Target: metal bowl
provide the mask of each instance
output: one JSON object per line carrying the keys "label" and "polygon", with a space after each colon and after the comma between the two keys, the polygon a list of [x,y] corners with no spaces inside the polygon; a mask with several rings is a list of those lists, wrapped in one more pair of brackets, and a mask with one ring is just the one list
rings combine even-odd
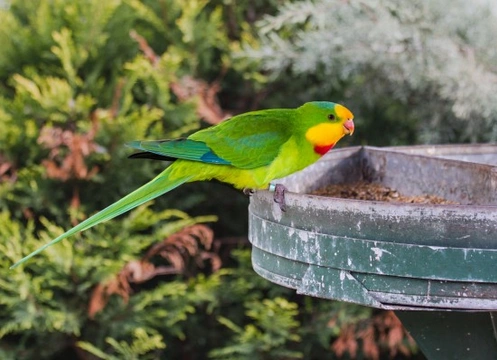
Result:
{"label": "metal bowl", "polygon": [[[252,196],[249,209],[249,238],[253,246],[252,260],[255,271],[270,281],[296,289],[298,293],[330,299],[341,300],[384,309],[449,310],[497,310],[497,167],[492,165],[497,162],[497,145],[470,146],[427,146],[390,148],[358,147],[332,151],[316,164],[280,181],[291,191],[286,194],[287,212],[282,212],[269,191],[258,191]],[[327,184],[369,181],[391,187],[406,195],[432,194],[456,202],[461,205],[440,205],[380,202],[332,198],[307,194]]]}

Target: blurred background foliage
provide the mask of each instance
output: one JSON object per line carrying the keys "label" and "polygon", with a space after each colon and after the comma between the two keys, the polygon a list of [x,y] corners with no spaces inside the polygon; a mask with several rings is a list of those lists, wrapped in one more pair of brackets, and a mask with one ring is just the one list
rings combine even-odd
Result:
{"label": "blurred background foliage", "polygon": [[126,215],[56,245],[22,268],[7,270],[12,263],[71,226],[139,186],[165,166],[162,162],[127,160],[126,140],[176,137],[219,122],[233,114],[266,107],[295,107],[309,100],[331,100],[345,103],[356,113],[357,133],[342,144],[394,145],[427,142],[497,141],[497,105],[493,98],[497,89],[496,14],[488,3],[457,0],[448,8],[444,1],[357,1],[323,0],[290,2],[282,0],[76,0],[0,0],[0,231],[0,358],[5,359],[147,359],[170,358],[197,359],[235,359],[408,358],[421,357],[394,314],[351,305],[299,296],[292,291],[269,283],[252,272],[247,234],[247,199],[237,191],[218,183],[189,184]]}

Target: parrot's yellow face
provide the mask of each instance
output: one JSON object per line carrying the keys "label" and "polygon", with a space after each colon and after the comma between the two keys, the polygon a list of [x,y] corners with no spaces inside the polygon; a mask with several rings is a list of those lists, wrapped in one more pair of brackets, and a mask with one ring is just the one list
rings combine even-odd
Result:
{"label": "parrot's yellow face", "polygon": [[352,135],[354,131],[353,115],[351,111],[342,105],[336,103],[333,109],[320,109],[320,122],[308,129],[305,135],[307,140],[314,146],[314,151],[322,156],[328,151],[345,135]]}

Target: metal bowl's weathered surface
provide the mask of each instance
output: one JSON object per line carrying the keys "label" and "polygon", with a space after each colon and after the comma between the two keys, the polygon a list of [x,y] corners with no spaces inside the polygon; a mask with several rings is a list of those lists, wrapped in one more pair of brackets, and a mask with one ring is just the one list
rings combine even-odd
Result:
{"label": "metal bowl's weathered surface", "polygon": [[[497,163],[497,146],[492,146],[447,147],[352,148],[333,151],[312,167],[281,181],[291,192],[286,194],[287,212],[283,213],[273,201],[272,194],[266,191],[257,192],[251,199],[249,237],[253,245],[253,267],[260,275],[276,283],[297,289],[299,293],[326,298],[348,301],[379,308],[429,310],[497,310],[497,167],[490,165]],[[328,184],[359,181],[360,180],[378,182],[393,188],[406,195],[434,194],[463,205],[428,205],[376,202],[322,197],[304,194]],[[480,159],[480,163],[468,162],[467,159]],[[465,161],[453,160],[461,156]]]}
{"label": "metal bowl's weathered surface", "polygon": [[409,154],[431,156],[462,161],[485,164],[497,166],[497,145],[468,144],[463,146],[459,145],[424,145],[420,146],[398,147],[390,148],[391,151],[400,151]]}

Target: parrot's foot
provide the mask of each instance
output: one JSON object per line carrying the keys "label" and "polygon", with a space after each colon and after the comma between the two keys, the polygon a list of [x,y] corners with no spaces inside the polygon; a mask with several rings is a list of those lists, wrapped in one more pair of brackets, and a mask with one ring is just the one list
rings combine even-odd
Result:
{"label": "parrot's foot", "polygon": [[255,192],[255,190],[250,188],[245,188],[242,190],[243,192],[246,196],[250,196],[254,194]]}
{"label": "parrot's foot", "polygon": [[274,193],[273,198],[275,203],[279,204],[281,211],[285,212],[286,210],[285,196],[285,192],[289,190],[283,185],[281,184],[271,184],[269,188],[270,191],[274,191]]}

